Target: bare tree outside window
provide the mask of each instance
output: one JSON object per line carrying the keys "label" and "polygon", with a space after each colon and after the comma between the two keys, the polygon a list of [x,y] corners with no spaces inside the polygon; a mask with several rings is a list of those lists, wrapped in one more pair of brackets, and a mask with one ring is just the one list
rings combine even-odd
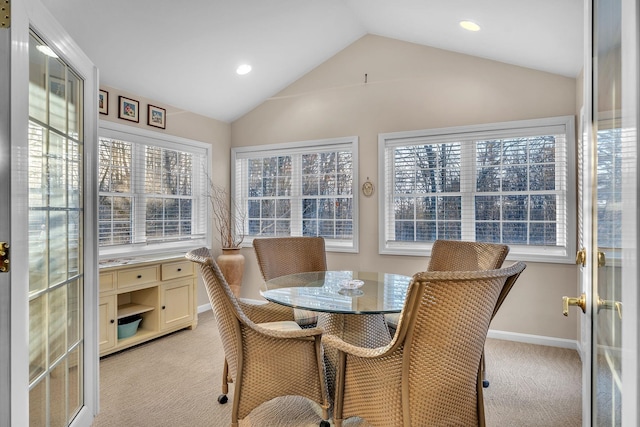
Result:
{"label": "bare tree outside window", "polygon": [[[477,126],[384,134],[381,147],[385,168],[383,191],[385,231],[381,245],[391,253],[414,252],[439,239],[470,240],[485,242],[496,242],[525,247],[565,248],[568,240],[567,214],[569,172],[568,159],[568,135],[573,136],[572,118],[562,117],[527,121]],[[606,156],[608,163],[616,163],[616,156]],[[603,169],[602,173],[614,173],[615,169]]]}
{"label": "bare tree outside window", "polygon": [[147,245],[157,243],[201,238],[204,234],[203,225],[206,215],[197,208],[197,202],[200,196],[194,193],[194,183],[202,181],[201,170],[205,157],[194,153],[147,144],[128,142],[113,138],[100,137],[99,144],[99,243],[101,247],[113,247],[143,243]]}
{"label": "bare tree outside window", "polygon": [[358,197],[354,192],[357,137],[344,137],[327,140],[295,142],[283,144],[278,147],[243,147],[235,150],[234,173],[236,177],[235,196],[242,196],[247,215],[246,222],[247,237],[251,239],[260,236],[321,236],[325,238],[328,248],[337,248],[348,251],[357,246],[354,212]]}

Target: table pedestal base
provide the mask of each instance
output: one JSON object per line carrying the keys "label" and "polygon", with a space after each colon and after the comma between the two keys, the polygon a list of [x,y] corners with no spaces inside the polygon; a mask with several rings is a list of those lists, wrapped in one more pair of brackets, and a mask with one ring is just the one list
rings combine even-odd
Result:
{"label": "table pedestal base", "polygon": [[[391,342],[391,336],[383,314],[350,314],[328,313],[319,313],[318,318],[317,326],[324,329],[324,333],[338,336],[348,343],[367,348],[375,348],[385,346]],[[329,390],[329,395],[332,400],[334,396],[334,391],[336,368],[338,359],[337,350],[325,348],[324,350],[327,375],[327,382]]]}

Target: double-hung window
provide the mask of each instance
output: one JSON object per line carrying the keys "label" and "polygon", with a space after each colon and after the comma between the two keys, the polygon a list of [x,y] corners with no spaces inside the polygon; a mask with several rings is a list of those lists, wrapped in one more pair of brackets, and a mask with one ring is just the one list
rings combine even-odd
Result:
{"label": "double-hung window", "polygon": [[388,254],[429,255],[432,242],[438,239],[465,240],[508,244],[511,248],[510,255],[533,261],[570,262],[575,252],[575,205],[574,116],[419,131],[379,134],[379,151],[381,171],[380,238],[380,252]]}
{"label": "double-hung window", "polygon": [[207,217],[208,202],[206,197],[210,158],[210,147],[203,143],[120,125],[104,121],[99,130],[99,236],[100,255],[148,252],[162,252],[172,250],[184,250],[199,245],[206,245],[210,242]]}
{"label": "double-hung window", "polygon": [[232,149],[232,183],[234,202],[244,214],[245,244],[250,244],[255,237],[290,236],[323,236],[328,250],[354,252],[358,250],[357,213],[356,181],[357,167],[357,136],[322,140],[236,148]]}

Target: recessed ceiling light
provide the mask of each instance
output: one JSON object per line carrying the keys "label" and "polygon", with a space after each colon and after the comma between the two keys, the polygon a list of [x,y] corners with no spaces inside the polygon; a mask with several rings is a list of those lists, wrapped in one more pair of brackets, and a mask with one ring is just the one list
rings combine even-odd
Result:
{"label": "recessed ceiling light", "polygon": [[477,24],[471,21],[465,20],[461,21],[460,22],[460,26],[466,30],[475,32],[480,30],[480,26]]}
{"label": "recessed ceiling light", "polygon": [[36,49],[45,55],[54,58],[58,58],[58,56],[49,46],[43,45],[38,45],[37,44]]}
{"label": "recessed ceiling light", "polygon": [[252,67],[248,64],[243,64],[239,66],[236,71],[238,75],[244,75],[248,73],[252,70]]}

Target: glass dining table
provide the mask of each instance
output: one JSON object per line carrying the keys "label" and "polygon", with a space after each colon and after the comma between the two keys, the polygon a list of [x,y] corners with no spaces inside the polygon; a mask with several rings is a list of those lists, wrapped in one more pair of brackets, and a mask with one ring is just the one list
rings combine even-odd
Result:
{"label": "glass dining table", "polygon": [[[411,277],[397,274],[359,271],[322,271],[301,273],[282,276],[266,281],[260,290],[261,295],[268,301],[294,308],[318,312],[318,326],[324,329],[325,333],[339,336],[346,342],[362,347],[375,348],[388,345],[392,338],[383,315],[402,311]],[[327,370],[330,377],[334,377],[338,354],[327,353],[325,348],[325,355],[328,361]]]}

